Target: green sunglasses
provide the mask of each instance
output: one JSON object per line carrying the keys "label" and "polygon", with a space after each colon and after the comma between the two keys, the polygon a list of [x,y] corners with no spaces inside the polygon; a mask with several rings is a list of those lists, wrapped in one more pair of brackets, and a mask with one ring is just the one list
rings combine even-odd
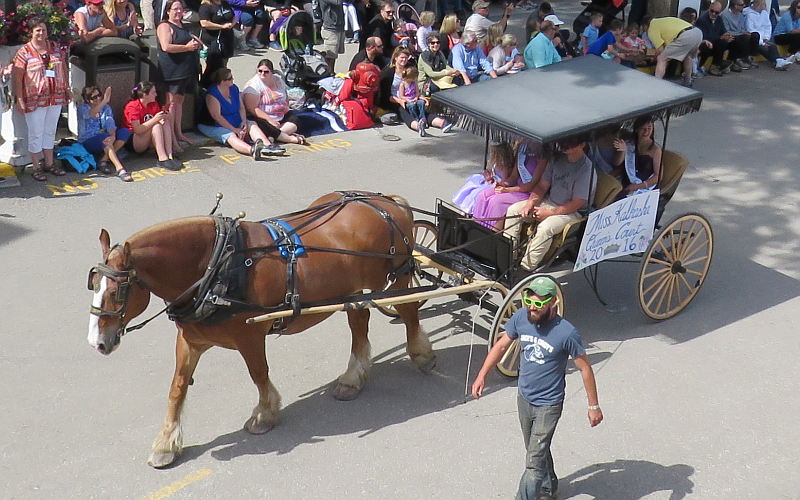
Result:
{"label": "green sunglasses", "polygon": [[538,300],[534,299],[526,294],[524,294],[522,298],[523,303],[527,306],[533,306],[538,309],[542,308],[548,303],[552,301],[556,297],[552,296],[544,300]]}

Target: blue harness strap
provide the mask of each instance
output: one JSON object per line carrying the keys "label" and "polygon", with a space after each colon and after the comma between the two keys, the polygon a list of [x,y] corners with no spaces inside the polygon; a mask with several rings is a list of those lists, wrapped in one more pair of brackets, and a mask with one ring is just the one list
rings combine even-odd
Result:
{"label": "blue harness strap", "polygon": [[296,258],[305,254],[305,249],[299,236],[286,221],[279,219],[277,220],[267,220],[260,223],[268,230],[270,235],[276,243],[279,254],[285,259],[289,259],[291,254]]}

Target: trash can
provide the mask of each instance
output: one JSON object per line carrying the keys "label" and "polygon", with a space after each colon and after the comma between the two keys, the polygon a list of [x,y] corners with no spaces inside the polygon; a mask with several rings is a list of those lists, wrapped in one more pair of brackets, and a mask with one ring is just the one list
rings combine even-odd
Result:
{"label": "trash can", "polygon": [[[115,37],[102,37],[87,45],[80,45],[73,48],[73,54],[70,58],[70,85],[76,101],[80,102],[80,94],[85,85],[97,85],[102,91],[107,87],[112,87],[112,97],[110,103],[117,126],[121,125],[123,107],[129,99],[131,90],[140,79],[140,61],[142,54],[140,46],[131,40]],[[76,135],[78,131],[76,102],[69,104],[68,119],[69,131]]]}

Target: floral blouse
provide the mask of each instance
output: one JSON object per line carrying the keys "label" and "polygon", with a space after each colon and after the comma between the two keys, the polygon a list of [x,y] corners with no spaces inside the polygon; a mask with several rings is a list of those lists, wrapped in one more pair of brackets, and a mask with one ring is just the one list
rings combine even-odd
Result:
{"label": "floral blouse", "polygon": [[22,96],[16,96],[22,98],[25,103],[25,113],[30,113],[41,107],[66,104],[69,100],[68,79],[68,49],[58,47],[53,42],[49,42],[48,54],[39,54],[30,41],[19,49],[14,58],[14,67],[22,72]]}

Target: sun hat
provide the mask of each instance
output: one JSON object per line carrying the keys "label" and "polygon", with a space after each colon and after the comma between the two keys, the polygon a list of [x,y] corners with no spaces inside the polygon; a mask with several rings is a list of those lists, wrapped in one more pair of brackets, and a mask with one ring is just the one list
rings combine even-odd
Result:
{"label": "sun hat", "polygon": [[563,25],[564,23],[563,21],[558,18],[555,14],[551,14],[546,16],[545,15],[544,21],[548,21],[552,22],[555,26]]}
{"label": "sun hat", "polygon": [[540,297],[554,296],[557,292],[557,285],[551,278],[543,276],[538,276],[525,288]]}
{"label": "sun hat", "polygon": [[476,11],[480,9],[489,8],[490,4],[488,1],[484,0],[475,0],[472,5],[473,12],[474,11]]}

